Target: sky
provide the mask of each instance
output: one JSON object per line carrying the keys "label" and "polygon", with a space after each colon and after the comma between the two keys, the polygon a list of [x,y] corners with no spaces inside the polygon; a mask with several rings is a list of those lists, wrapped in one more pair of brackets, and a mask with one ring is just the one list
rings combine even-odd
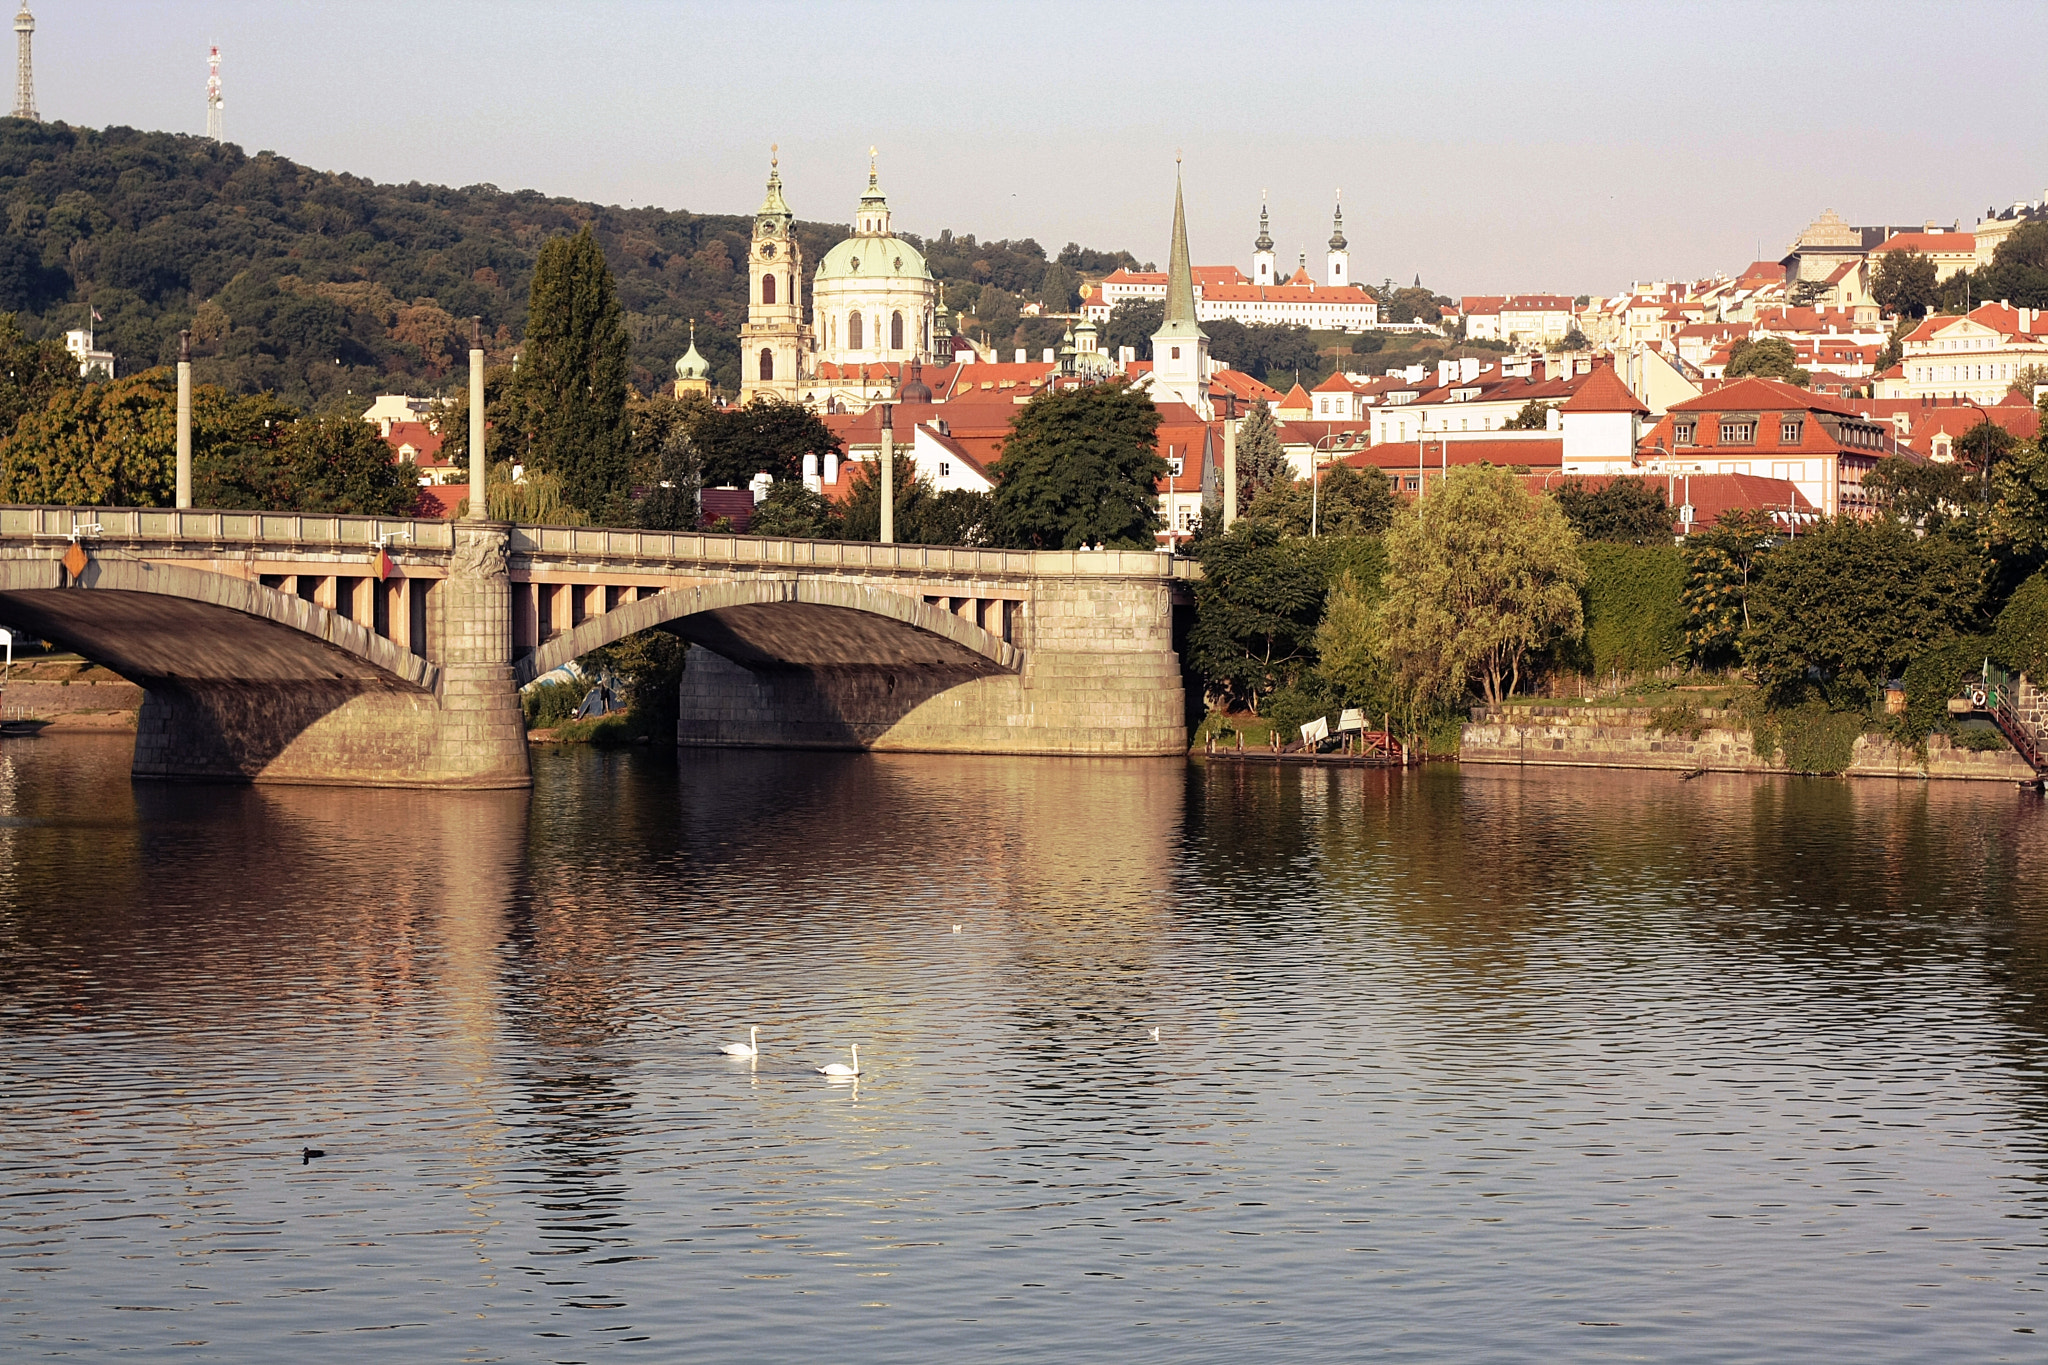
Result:
{"label": "sky", "polygon": [[744,214],[759,205],[770,144],[779,144],[787,198],[800,218],[845,223],[863,189],[871,144],[900,229],[1079,243],[1165,262],[1176,159],[1181,156],[1194,260],[1248,269],[1262,192],[1284,266],[1305,250],[1317,279],[1340,190],[1355,279],[1422,280],[1445,294],[1521,291],[1612,294],[1634,281],[1699,276],[1782,255],[1804,225],[1829,207],[1856,223],[1946,223],[2048,192],[2048,2],[1498,3],[1299,4],[655,3],[651,0],[263,0],[32,0],[39,113],[74,124],[204,132],[207,46],[221,45],[227,140],[382,181],[499,185],[610,203]]}

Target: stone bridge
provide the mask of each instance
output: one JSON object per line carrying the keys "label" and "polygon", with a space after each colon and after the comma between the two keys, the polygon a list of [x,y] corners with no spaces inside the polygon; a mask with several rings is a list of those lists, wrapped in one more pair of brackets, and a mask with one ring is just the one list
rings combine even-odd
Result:
{"label": "stone bridge", "polygon": [[691,642],[681,686],[677,743],[686,746],[823,747],[1052,754],[1145,755],[1183,752],[1186,723],[1172,620],[1188,566],[1146,551],[1032,552],[342,516],[150,509],[0,507],[0,624],[61,645],[116,671],[145,689],[133,770],[146,776],[435,787],[504,787],[530,782],[517,687],[556,666],[643,629],[666,628]]}

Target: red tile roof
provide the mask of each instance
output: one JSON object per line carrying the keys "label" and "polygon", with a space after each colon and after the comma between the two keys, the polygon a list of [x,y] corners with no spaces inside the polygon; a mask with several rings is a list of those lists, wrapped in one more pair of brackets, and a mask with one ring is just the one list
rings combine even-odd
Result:
{"label": "red tile roof", "polygon": [[1536,469],[1561,467],[1563,460],[1563,438],[1506,439],[1473,438],[1385,443],[1341,457],[1343,462],[1356,468],[1377,467],[1391,473],[1417,469],[1418,459],[1425,471],[1450,466],[1488,464],[1504,467],[1521,465]]}
{"label": "red tile roof", "polygon": [[1671,412],[1776,411],[1820,411],[1845,416],[1857,416],[1855,409],[1838,400],[1826,398],[1788,382],[1747,375],[1726,383],[1700,397],[1673,405]]}
{"label": "red tile roof", "polygon": [[1571,413],[1633,412],[1646,415],[1651,411],[1617,376],[1611,365],[1598,365],[1563,405],[1563,412]]}
{"label": "red tile roof", "polygon": [[1976,243],[1975,234],[1967,232],[1906,232],[1895,234],[1873,250],[1873,254],[1893,252],[1908,252],[1962,254],[1974,254]]}

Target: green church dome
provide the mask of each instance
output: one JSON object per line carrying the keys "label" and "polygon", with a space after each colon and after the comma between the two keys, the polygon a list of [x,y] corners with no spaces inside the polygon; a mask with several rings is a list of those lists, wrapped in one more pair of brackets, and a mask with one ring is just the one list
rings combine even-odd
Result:
{"label": "green church dome", "polygon": [[850,237],[831,248],[821,261],[815,277],[817,281],[841,279],[932,279],[929,268],[921,252],[907,241],[893,235]]}

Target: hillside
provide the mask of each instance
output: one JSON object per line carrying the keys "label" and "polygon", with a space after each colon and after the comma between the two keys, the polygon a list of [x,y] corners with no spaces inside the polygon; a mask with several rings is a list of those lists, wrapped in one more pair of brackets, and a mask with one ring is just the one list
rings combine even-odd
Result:
{"label": "hillside", "polygon": [[[591,224],[616,276],[634,346],[632,382],[645,393],[667,380],[697,318],[697,341],[721,387],[737,388],[737,329],[744,317],[750,217],[606,206],[489,186],[386,185],[191,136],[0,119],[0,312],[15,311],[29,337],[51,337],[84,324],[88,304],[99,313],[98,344],[117,353],[122,373],[175,358],[178,329],[192,329],[197,379],[242,393],[269,389],[304,408],[345,393],[438,390],[464,365],[471,315],[481,315],[495,362],[522,336],[532,264],[543,240]],[[904,234],[923,248],[953,307],[984,316],[999,344],[1044,345],[1032,322],[1017,319],[1021,297],[1068,304],[1081,271],[1102,272],[1131,257],[1068,246],[1055,261],[1032,239],[982,243],[947,231],[928,241]],[[798,221],[797,233],[812,264],[849,230],[845,224]]]}

